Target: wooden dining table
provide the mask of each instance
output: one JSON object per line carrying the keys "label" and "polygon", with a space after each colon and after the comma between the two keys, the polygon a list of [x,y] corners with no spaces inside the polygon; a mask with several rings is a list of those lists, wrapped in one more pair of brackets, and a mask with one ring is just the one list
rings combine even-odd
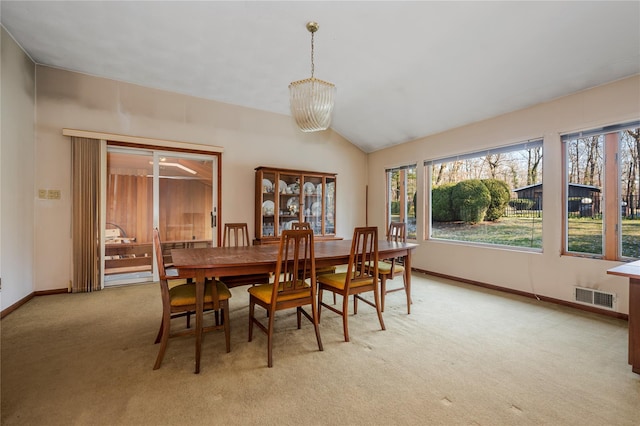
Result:
{"label": "wooden dining table", "polygon": [[[278,243],[269,245],[255,245],[247,247],[220,247],[172,249],[171,254],[174,267],[178,269],[180,274],[194,277],[196,288],[195,361],[195,374],[199,373],[200,367],[203,321],[204,290],[206,278],[220,278],[222,282],[226,276],[275,272],[279,247]],[[316,268],[339,265],[348,263],[352,240],[333,240],[314,243]],[[413,243],[393,242],[380,239],[378,243],[379,260],[400,257],[404,258],[405,278],[408,304],[410,300],[411,280],[411,253],[418,245]]]}

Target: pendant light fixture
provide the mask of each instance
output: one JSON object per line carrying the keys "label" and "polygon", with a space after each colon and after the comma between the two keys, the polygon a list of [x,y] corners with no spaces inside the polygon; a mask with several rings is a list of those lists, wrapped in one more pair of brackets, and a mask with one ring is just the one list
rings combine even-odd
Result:
{"label": "pendant light fixture", "polygon": [[312,132],[325,130],[331,125],[331,119],[334,103],[334,97],[336,89],[334,84],[314,78],[314,34],[319,29],[319,25],[315,22],[308,22],[306,26],[307,30],[311,33],[311,78],[292,82],[289,86],[290,96],[290,106],[292,115],[301,131],[306,132]]}

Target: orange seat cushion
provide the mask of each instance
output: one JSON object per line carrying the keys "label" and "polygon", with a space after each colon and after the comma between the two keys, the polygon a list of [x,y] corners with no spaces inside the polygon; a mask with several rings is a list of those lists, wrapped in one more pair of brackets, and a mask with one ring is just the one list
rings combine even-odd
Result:
{"label": "orange seat cushion", "polygon": [[[273,284],[267,284],[252,286],[247,290],[251,295],[264,302],[268,304],[271,303],[272,296],[273,292]],[[307,288],[297,292],[284,293],[278,296],[278,301],[285,301],[308,297],[310,294],[309,290],[311,285],[305,282],[304,285]],[[279,284],[279,289],[282,289],[283,282]]]}
{"label": "orange seat cushion", "polygon": [[[180,306],[195,305],[196,301],[196,296],[195,292],[196,286],[195,284],[182,284],[171,288],[169,291],[171,306]],[[226,285],[221,282],[216,280],[215,283],[216,283],[219,300],[227,300],[232,296]],[[205,292],[204,303],[212,303],[212,281],[207,281],[205,288]]]}
{"label": "orange seat cushion", "polygon": [[[388,262],[383,261],[379,261],[378,264],[378,272],[381,274],[390,274],[391,272],[391,268],[392,264]],[[393,270],[394,274],[400,273],[404,271],[404,267],[401,265],[395,264]]]}
{"label": "orange seat cushion", "polygon": [[[345,286],[347,275],[346,271],[345,273],[326,274],[318,276],[318,282],[333,287],[337,289],[343,290]],[[350,285],[352,288],[367,285],[373,284],[373,278],[364,280],[352,281]]]}

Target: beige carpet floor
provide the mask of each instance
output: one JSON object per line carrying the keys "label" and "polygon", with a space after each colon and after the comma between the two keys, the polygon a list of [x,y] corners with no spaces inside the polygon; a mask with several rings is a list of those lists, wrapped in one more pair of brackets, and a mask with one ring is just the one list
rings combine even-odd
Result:
{"label": "beige carpet floor", "polygon": [[[318,352],[312,326],[307,322],[297,331],[292,311],[277,314],[273,368],[266,367],[266,336],[258,330],[253,342],[247,342],[248,302],[246,288],[234,288],[231,306],[232,352],[225,354],[223,333],[208,333],[204,339],[201,375],[194,375],[194,340],[189,336],[171,340],[161,369],[152,371],[158,347],[152,343],[158,330],[161,309],[160,294],[156,284],[111,288],[91,294],[71,294],[36,297],[1,321],[1,421],[3,425],[290,425],[640,425],[640,376],[632,373],[627,361],[627,325],[624,321],[414,273],[412,314],[407,316],[403,293],[389,294],[384,315],[387,331],[380,331],[374,310],[363,304],[350,321],[351,343],[343,342],[340,317],[325,310],[320,327],[325,351]],[[184,326],[184,320],[176,320],[175,326]]]}

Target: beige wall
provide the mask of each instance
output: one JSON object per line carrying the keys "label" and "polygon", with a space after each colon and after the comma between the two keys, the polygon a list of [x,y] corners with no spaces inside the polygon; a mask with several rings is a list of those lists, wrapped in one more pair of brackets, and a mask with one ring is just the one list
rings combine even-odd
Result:
{"label": "beige wall", "polygon": [[37,118],[35,183],[37,188],[61,189],[62,199],[36,205],[36,225],[35,290],[66,288],[71,278],[70,199],[70,141],[62,135],[62,128],[76,129],[179,141],[223,147],[222,168],[222,222],[247,222],[254,236],[254,168],[263,165],[338,173],[337,198],[337,234],[349,237],[354,226],[365,224],[364,210],[347,207],[365,204],[366,154],[333,131],[305,134],[297,129],[289,116],[264,112],[42,66],[37,66]]}
{"label": "beige wall", "polygon": [[[535,253],[497,248],[478,247],[420,239],[420,245],[413,260],[413,266],[425,270],[568,301],[573,301],[573,286],[581,286],[615,292],[618,296],[617,311],[628,314],[628,284],[626,279],[607,275],[606,270],[620,263],[560,255],[562,230],[562,174],[560,134],[638,119],[640,115],[640,75],[553,101],[394,147],[369,154],[369,171],[370,221],[380,227],[385,227],[385,168],[418,162],[418,205],[423,204],[423,161],[536,138],[544,137],[543,252]],[[419,222],[418,235],[424,235],[425,226]],[[418,211],[419,218],[425,212]]]}
{"label": "beige wall", "polygon": [[0,165],[0,274],[2,281],[0,308],[4,309],[33,292],[34,272],[34,202],[36,202],[34,190],[34,122],[35,100],[35,68],[33,63],[2,27],[1,32],[1,84],[0,91],[1,95],[0,118],[1,122]]}

